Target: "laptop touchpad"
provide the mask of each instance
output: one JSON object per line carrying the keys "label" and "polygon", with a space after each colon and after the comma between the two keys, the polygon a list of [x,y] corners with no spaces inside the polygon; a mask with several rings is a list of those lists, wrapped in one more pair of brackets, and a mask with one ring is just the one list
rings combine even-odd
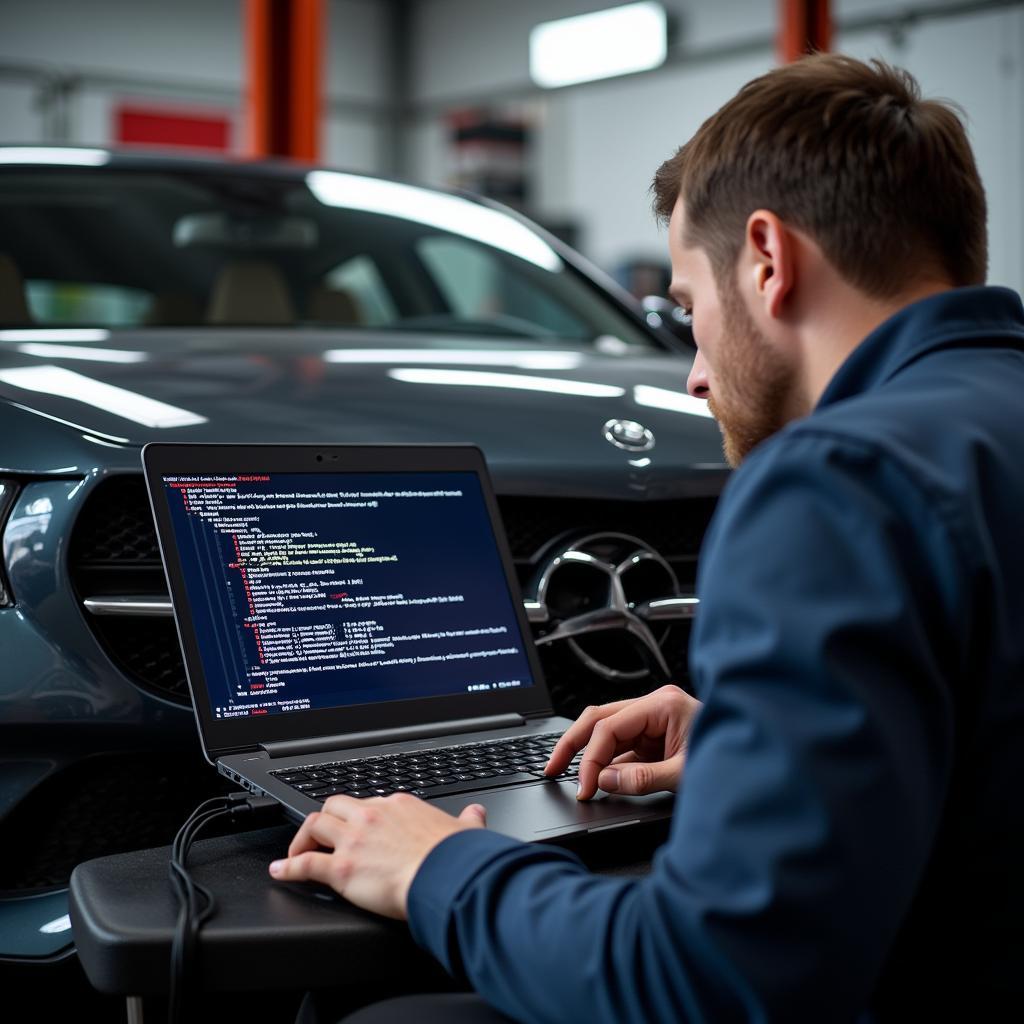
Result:
{"label": "laptop touchpad", "polygon": [[[550,838],[568,828],[574,831],[581,831],[618,821],[627,822],[651,816],[650,798],[627,798],[611,796],[601,793],[593,800],[584,802],[576,801],[576,782],[548,783],[527,787],[484,792],[479,794],[445,798],[435,802],[445,811],[455,814],[471,803],[482,804],[487,810],[487,825],[490,829],[523,839],[537,839]],[[659,804],[664,801],[666,813],[671,812],[672,794],[666,794],[656,799]]]}

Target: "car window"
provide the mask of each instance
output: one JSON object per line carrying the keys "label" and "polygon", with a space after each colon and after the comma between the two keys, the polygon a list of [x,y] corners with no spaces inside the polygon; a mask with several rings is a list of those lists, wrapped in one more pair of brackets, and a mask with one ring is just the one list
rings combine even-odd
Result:
{"label": "car window", "polygon": [[34,322],[53,325],[71,325],[87,323],[110,327],[133,326],[144,323],[153,301],[152,294],[141,289],[99,283],[39,280],[29,280],[24,283],[26,305]]}
{"label": "car window", "polygon": [[383,329],[500,340],[513,337],[595,344],[607,351],[657,347],[658,341],[596,284],[573,267],[547,238],[510,212],[468,197],[330,170],[288,175],[230,167],[189,167],[0,169],[0,298],[0,327],[151,327]]}
{"label": "car window", "polygon": [[354,302],[360,322],[368,326],[380,326],[394,323],[399,318],[394,299],[383,280],[375,262],[368,255],[360,255],[342,262],[324,277],[324,288],[331,292],[345,294]]}
{"label": "car window", "polygon": [[525,321],[554,336],[585,337],[587,325],[515,268],[502,266],[497,255],[483,246],[470,241],[448,236],[435,236],[422,239],[417,246],[418,252],[450,309],[459,318],[476,323]]}

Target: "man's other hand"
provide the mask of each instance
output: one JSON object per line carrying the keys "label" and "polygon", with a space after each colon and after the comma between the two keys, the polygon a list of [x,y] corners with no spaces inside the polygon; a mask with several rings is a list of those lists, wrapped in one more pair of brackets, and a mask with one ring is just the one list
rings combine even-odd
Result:
{"label": "man's other hand", "polygon": [[675,685],[666,685],[644,697],[587,708],[556,744],[545,770],[548,776],[556,776],[566,768],[575,754],[586,746],[579,770],[577,798],[583,800],[592,798],[599,788],[606,792],[634,795],[677,790],[682,773],[687,739],[692,722],[702,704]]}
{"label": "man's other hand", "polygon": [[339,795],[328,798],[322,811],[309,813],[289,846],[287,858],[272,863],[269,870],[273,878],[284,881],[320,881],[356,905],[388,917],[403,919],[407,918],[407,895],[417,871],[431,850],[445,838],[461,830],[486,827],[486,810],[477,803],[464,808],[458,819],[409,794],[401,793],[381,798],[360,799]]}

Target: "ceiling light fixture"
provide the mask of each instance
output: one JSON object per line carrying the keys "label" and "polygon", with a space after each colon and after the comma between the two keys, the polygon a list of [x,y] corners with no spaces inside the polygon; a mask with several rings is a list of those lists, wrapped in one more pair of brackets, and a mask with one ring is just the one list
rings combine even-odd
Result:
{"label": "ceiling light fixture", "polygon": [[529,59],[531,79],[542,88],[554,88],[653,69],[664,63],[667,55],[667,19],[664,7],[656,2],[638,2],[606,10],[538,24],[530,32]]}
{"label": "ceiling light fixture", "polygon": [[12,147],[0,147],[0,164],[48,164],[94,166],[106,164],[110,158],[109,152],[101,149],[83,148],[45,147],[14,146]]}

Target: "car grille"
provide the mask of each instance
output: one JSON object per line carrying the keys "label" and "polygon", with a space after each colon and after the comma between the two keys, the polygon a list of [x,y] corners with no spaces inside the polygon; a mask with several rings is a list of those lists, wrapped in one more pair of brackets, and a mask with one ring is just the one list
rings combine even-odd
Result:
{"label": "car grille", "polygon": [[574,498],[561,499],[509,496],[498,499],[510,546],[517,565],[527,563],[532,567],[557,542],[568,537],[603,532],[619,532],[637,536],[672,562],[681,583],[693,583],[697,553],[716,502],[714,498],[689,499],[684,501],[631,502]]}
{"label": "car grille", "polygon": [[[520,581],[526,590],[543,562],[562,543],[591,533],[612,532],[635,535],[667,559],[684,589],[695,581],[697,552],[717,499],[711,498],[641,502],[563,498],[503,496],[499,504]],[[150,507],[141,475],[112,476],[94,489],[76,522],[71,541],[69,565],[73,589],[81,602],[87,597],[167,595]],[[172,617],[97,616],[86,613],[86,618],[98,641],[116,666],[138,686],[184,706],[190,702],[176,629]],[[556,710],[575,716],[583,706],[636,695],[650,688],[651,680],[609,680],[591,671],[563,644],[551,644],[540,651]],[[663,648],[674,678],[685,686],[688,624],[673,625]]]}
{"label": "car grille", "polygon": [[75,526],[72,562],[80,568],[117,569],[134,566],[160,568],[160,555],[148,499],[141,476],[128,475],[113,477],[102,483],[85,506]]}
{"label": "car grille", "polygon": [[[114,476],[97,487],[81,512],[73,530],[69,555],[69,567],[73,589],[81,602],[85,597],[166,595],[166,585],[150,506],[141,475]],[[128,617],[99,617],[86,613],[86,618],[102,647],[118,668],[138,686],[186,706],[190,700],[175,624],[172,618]]]}

